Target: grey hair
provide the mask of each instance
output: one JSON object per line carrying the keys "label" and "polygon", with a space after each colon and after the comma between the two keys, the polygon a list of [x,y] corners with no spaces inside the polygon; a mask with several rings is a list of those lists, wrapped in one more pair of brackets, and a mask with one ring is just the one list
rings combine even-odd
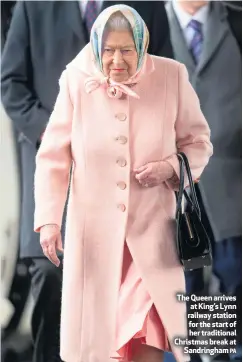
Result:
{"label": "grey hair", "polygon": [[133,33],[132,28],[129,22],[123,14],[119,11],[118,11],[111,15],[111,16],[108,20],[105,26],[104,33],[108,34],[106,33],[113,31],[129,31],[133,37]]}

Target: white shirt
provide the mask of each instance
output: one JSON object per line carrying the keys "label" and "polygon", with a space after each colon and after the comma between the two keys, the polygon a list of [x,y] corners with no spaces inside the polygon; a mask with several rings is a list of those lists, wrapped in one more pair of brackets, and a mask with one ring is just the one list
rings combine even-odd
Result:
{"label": "white shirt", "polygon": [[[83,1],[79,1],[79,3],[82,19],[84,16],[85,12],[88,1],[89,0],[81,0]],[[98,0],[96,1],[97,5],[97,9],[99,13],[102,7],[103,3],[103,1],[102,0]]]}
{"label": "white shirt", "polygon": [[189,24],[191,20],[195,20],[199,21],[202,25],[202,30],[204,34],[205,30],[205,26],[207,21],[209,9],[209,3],[202,7],[193,15],[191,15],[184,10],[181,6],[177,0],[172,0],[172,4],[176,15],[184,35],[188,47],[190,47],[190,45],[194,35],[194,30],[190,27],[188,27]]}

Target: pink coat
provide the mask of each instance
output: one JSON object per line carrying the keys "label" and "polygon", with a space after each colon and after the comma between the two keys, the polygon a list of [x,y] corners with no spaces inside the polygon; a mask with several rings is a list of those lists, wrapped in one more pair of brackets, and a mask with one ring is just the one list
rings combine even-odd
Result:
{"label": "pink coat", "polygon": [[189,159],[194,179],[200,176],[212,153],[209,128],[200,108],[198,99],[189,82],[186,68],[176,61],[147,55],[144,78],[133,88],[140,98],[111,99],[102,86],[89,94],[84,90],[84,81],[92,70],[89,54],[90,50],[88,45],[67,67],[61,78],[59,95],[36,160],[35,191],[35,231],[45,224],[62,224],[62,216],[68,188],[70,168],[73,164],[67,215],[64,260],[61,326],[61,358],[67,362],[108,362],[112,343],[115,336],[116,308],[120,283],[124,242],[125,238],[138,270],[155,305],[168,335],[175,356],[179,362],[189,359],[179,347],[174,346],[173,339],[177,336],[186,336],[186,305],[176,300],[176,293],[185,291],[184,273],[177,256],[174,231],[175,199],[174,191],[178,185],[177,177],[157,187],[144,188],[135,180],[131,170],[152,161],[167,159],[178,174],[178,161],[176,155],[178,149],[185,152]]}

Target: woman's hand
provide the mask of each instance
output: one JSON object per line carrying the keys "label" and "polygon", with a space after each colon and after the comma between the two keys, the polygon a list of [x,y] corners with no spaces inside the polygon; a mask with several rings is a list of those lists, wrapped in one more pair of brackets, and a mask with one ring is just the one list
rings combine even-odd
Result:
{"label": "woman's hand", "polygon": [[172,166],[168,162],[164,161],[158,161],[154,162],[151,162],[145,165],[134,170],[135,176],[135,177],[142,186],[149,187],[157,186],[158,185],[173,177],[174,173],[174,170]]}
{"label": "woman's hand", "polygon": [[56,253],[57,250],[63,252],[62,242],[60,229],[58,225],[52,224],[47,224],[49,225],[44,225],[40,230],[40,243],[44,254],[52,263],[58,267],[60,265],[60,261]]}

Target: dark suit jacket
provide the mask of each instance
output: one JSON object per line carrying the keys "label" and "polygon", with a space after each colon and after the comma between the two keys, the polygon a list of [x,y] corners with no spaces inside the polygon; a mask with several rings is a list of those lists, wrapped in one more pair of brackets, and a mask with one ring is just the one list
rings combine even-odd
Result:
{"label": "dark suit jacket", "polygon": [[[38,235],[33,232],[33,220],[34,206],[33,189],[35,166],[36,147],[41,135],[44,131],[58,93],[58,80],[65,67],[88,42],[88,37],[82,21],[78,1],[40,1],[36,2],[20,1],[16,5],[4,50],[2,56],[2,102],[8,114],[12,120],[20,135],[23,187],[21,231],[21,256],[26,257],[42,256]],[[143,1],[130,1],[124,2],[133,7],[138,11],[146,23],[150,32],[150,42],[149,53],[172,57],[172,50],[169,40],[169,27],[163,2]],[[102,8],[104,8],[118,2],[105,1]]]}
{"label": "dark suit jacket", "polygon": [[241,75],[242,71],[240,50],[241,38],[241,12],[230,4],[225,7],[221,1],[212,1],[209,12],[204,37],[204,44],[200,61],[197,67],[194,62],[190,51],[185,41],[183,33],[172,5],[168,3],[168,15],[172,42],[175,53],[175,58],[186,65],[189,73],[189,78],[199,98],[201,108],[209,124],[211,131],[211,141],[214,147],[214,154],[200,178],[198,185],[206,212],[215,240],[220,241],[241,235],[242,229],[241,211],[242,177],[241,167],[242,159],[242,115],[242,94]]}

